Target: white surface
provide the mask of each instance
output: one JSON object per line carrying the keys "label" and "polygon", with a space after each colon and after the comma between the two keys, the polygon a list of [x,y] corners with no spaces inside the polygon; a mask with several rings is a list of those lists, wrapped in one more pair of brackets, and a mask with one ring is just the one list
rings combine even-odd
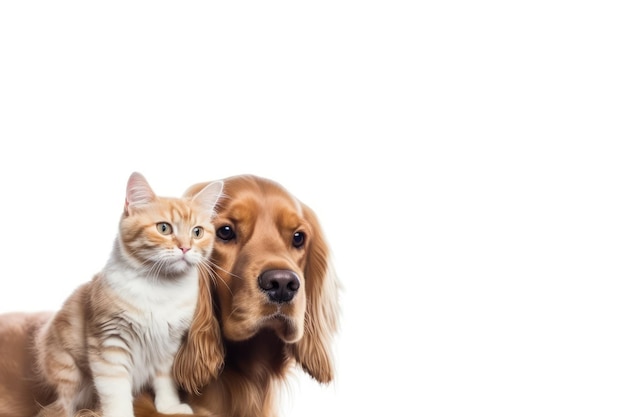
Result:
{"label": "white surface", "polygon": [[625,152],[626,79],[624,11],[619,2],[420,2],[376,1],[210,3],[60,2],[3,2],[0,6],[0,137],[3,237],[0,241],[0,311],[54,309],[79,284],[101,268],[109,253],[123,202],[125,182],[131,171],[142,171],[158,193],[176,195],[194,183],[245,172],[277,179],[317,211],[332,246],[344,287],[342,332],[337,344],[338,378],[334,385],[323,389],[298,372],[285,405],[285,416],[397,415],[410,416],[623,416],[626,411],[626,318],[624,256],[626,243]]}

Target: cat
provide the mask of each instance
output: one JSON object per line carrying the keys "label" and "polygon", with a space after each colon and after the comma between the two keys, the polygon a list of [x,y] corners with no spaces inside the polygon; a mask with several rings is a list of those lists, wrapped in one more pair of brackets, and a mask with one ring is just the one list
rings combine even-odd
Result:
{"label": "cat", "polygon": [[[215,237],[215,230],[211,221],[224,184],[220,181],[210,183],[193,199],[162,197],[156,195],[142,174],[133,172],[127,182],[126,199],[113,249],[103,269],[88,282],[77,288],[53,317],[36,336],[37,366],[44,380],[56,390],[56,402],[42,408],[39,416],[72,417],[80,410],[96,410],[104,417],[133,417],[133,400],[136,392],[151,387],[155,395],[155,405],[160,413],[192,414],[192,407],[180,401],[177,387],[171,372],[173,361],[188,331],[195,310],[199,287],[199,268],[207,268]],[[212,363],[220,364],[224,361],[221,340],[215,340],[217,347],[211,351],[222,357],[212,358]]]}

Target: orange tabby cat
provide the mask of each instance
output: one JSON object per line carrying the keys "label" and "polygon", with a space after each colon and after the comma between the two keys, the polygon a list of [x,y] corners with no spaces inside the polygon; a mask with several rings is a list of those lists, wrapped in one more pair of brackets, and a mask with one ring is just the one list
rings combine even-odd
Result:
{"label": "orange tabby cat", "polygon": [[[208,259],[213,247],[215,232],[211,222],[215,206],[222,192],[222,182],[211,183],[192,199],[158,197],[141,174],[133,173],[128,180],[125,205],[111,255],[104,268],[89,282],[79,287],[67,300],[60,311],[41,329],[36,338],[39,370],[46,381],[56,389],[57,401],[41,410],[40,416],[71,417],[80,409],[98,410],[104,417],[133,417],[133,395],[147,386],[153,388],[157,410],[164,413],[192,413],[191,408],[180,401],[176,385],[171,375],[172,364],[190,325],[198,296],[198,267],[208,268]],[[210,358],[217,368],[223,363],[223,352],[218,334],[214,341],[218,345],[213,350],[219,357]]]}

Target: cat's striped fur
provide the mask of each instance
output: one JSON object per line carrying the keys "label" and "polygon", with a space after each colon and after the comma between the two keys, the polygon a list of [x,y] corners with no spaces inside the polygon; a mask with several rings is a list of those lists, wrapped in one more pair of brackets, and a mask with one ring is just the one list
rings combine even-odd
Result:
{"label": "cat's striped fur", "polygon": [[[57,400],[41,410],[40,416],[70,417],[82,409],[95,410],[104,417],[133,417],[133,394],[146,387],[154,389],[156,408],[165,413],[192,413],[191,408],[180,401],[176,384],[171,375],[172,364],[189,328],[197,304],[199,284],[198,268],[208,268],[208,259],[213,247],[215,232],[211,220],[222,189],[222,182],[211,183],[192,199],[160,197],[156,195],[141,174],[133,173],[128,180],[124,210],[120,220],[118,234],[106,266],[92,280],[76,289],[57,313],[37,334],[38,369],[46,382],[56,390]],[[220,367],[224,359],[218,325],[216,321],[213,356],[204,366]]]}

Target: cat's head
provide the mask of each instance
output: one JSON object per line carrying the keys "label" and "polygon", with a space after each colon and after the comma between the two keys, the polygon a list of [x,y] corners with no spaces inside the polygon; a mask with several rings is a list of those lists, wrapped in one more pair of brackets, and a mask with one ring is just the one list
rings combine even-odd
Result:
{"label": "cat's head", "polygon": [[208,184],[201,192],[190,199],[182,198],[163,197],[156,195],[142,174],[135,172],[130,177],[127,184],[125,205],[119,228],[119,240],[123,254],[131,264],[153,277],[175,277],[185,273],[203,263],[207,263],[213,247],[215,236],[215,230],[211,221],[215,213],[215,207],[222,193],[223,183],[219,181]]}

